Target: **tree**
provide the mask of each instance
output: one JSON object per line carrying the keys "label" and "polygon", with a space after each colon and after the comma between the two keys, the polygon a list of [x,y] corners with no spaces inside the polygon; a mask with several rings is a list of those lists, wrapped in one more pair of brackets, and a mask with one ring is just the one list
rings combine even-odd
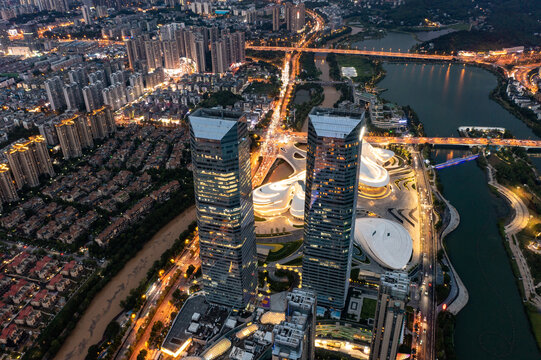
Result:
{"label": "tree", "polygon": [[195,270],[195,266],[193,265],[189,265],[188,269],[187,267],[186,273],[188,277],[192,275],[193,274]]}
{"label": "tree", "polygon": [[137,360],[145,360],[147,353],[148,353],[147,350],[144,349],[140,351],[137,357]]}

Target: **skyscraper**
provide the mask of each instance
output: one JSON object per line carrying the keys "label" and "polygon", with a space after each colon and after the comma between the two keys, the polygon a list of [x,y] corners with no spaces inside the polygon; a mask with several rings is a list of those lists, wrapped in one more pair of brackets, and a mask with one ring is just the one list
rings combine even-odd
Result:
{"label": "skyscraper", "polygon": [[206,109],[199,109],[189,116],[194,180],[198,223],[200,240],[200,254],[204,288],[207,293],[207,299],[212,302],[229,306],[244,307],[255,294],[257,285],[257,265],[249,147],[249,141],[246,117],[240,112]]}
{"label": "skyscraper", "polygon": [[364,113],[347,113],[332,109],[314,108],[309,115],[306,183],[304,233],[303,282],[303,286],[316,291],[319,304],[336,308],[343,308],[348,290],[351,261],[351,253],[355,211],[357,200],[357,187],[361,148],[359,139],[364,118]]}
{"label": "skyscraper", "polygon": [[53,111],[58,111],[66,109],[66,104],[63,89],[63,83],[59,76],[55,76],[45,81],[45,87],[49,103]]}
{"label": "skyscraper", "polygon": [[372,340],[371,345],[370,360],[381,360],[396,359],[397,351],[400,339],[405,312],[405,304],[409,290],[409,278],[407,273],[403,272],[387,272],[382,277],[378,296]]}

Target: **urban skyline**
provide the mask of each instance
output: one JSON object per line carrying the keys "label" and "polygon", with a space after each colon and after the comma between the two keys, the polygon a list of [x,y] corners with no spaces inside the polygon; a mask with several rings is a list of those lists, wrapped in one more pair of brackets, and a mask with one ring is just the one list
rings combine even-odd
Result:
{"label": "urban skyline", "polygon": [[366,360],[537,359],[541,348],[541,239],[541,182],[537,157],[541,144],[541,6],[522,0],[425,3],[415,0],[241,2],[146,0],[0,0],[0,317],[0,360],[171,360],[175,359],[256,360],[362,359]]}

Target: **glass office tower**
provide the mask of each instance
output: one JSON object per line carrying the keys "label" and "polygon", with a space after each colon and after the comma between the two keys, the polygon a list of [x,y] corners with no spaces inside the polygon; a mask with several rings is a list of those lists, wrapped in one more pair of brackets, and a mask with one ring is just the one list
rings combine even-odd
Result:
{"label": "glass office tower", "polygon": [[257,285],[257,265],[249,145],[249,140],[245,116],[241,112],[207,109],[199,109],[189,116],[190,126],[193,172],[195,189],[197,214],[200,242],[200,254],[204,289],[210,302],[240,308],[244,307],[255,293]]}
{"label": "glass office tower", "polygon": [[344,307],[348,289],[351,261],[352,240],[354,231],[358,178],[361,150],[360,143],[361,129],[364,118],[364,112],[360,113],[343,112],[334,109],[314,108],[309,115],[307,160],[304,231],[303,286],[316,291],[318,304],[339,309]]}

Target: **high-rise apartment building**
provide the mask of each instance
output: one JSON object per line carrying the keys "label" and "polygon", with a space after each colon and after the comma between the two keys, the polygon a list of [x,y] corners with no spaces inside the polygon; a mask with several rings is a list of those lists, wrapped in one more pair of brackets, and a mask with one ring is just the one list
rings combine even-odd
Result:
{"label": "high-rise apartment building", "polygon": [[85,106],[84,100],[83,93],[79,84],[74,82],[65,85],[63,91],[68,112],[69,111],[75,111],[82,110]]}
{"label": "high-rise apartment building", "polygon": [[45,81],[45,87],[49,103],[53,111],[60,111],[66,109],[66,104],[63,90],[64,84],[59,76],[55,76]]}
{"label": "high-rise apartment building", "polygon": [[55,125],[60,144],[64,159],[76,158],[82,156],[82,148],[80,139],[77,131],[77,127],[74,120],[78,117],[76,115],[75,117],[63,120],[59,123]]}
{"label": "high-rise apartment building", "polygon": [[295,5],[291,3],[286,3],[285,12],[286,24],[287,30],[295,33],[300,31],[304,27],[305,23],[305,6],[302,2]]}
{"label": "high-rise apartment building", "polygon": [[0,164],[0,198],[2,203],[7,202],[11,202],[19,200],[12,176],[9,168],[7,164],[3,163],[4,164]]}
{"label": "high-rise apartment building", "polygon": [[152,71],[163,66],[162,62],[162,53],[161,44],[160,40],[154,39],[150,40],[145,40],[145,49],[147,64],[149,71]]}
{"label": "high-rise apartment building", "polygon": [[90,121],[90,127],[93,139],[103,139],[113,134],[116,130],[116,125],[110,108],[105,106],[87,115]]}
{"label": "high-rise apartment building", "polygon": [[306,163],[306,183],[304,233],[303,286],[316,291],[319,304],[339,309],[344,307],[348,289],[351,261],[352,239],[354,234],[355,212],[357,201],[357,189],[361,150],[360,141],[361,128],[364,118],[364,113],[346,113],[334,109],[314,108],[309,115],[307,156]]}
{"label": "high-rise apartment building", "polygon": [[280,14],[281,8],[279,5],[275,5],[272,9],[272,20],[273,32],[275,32],[279,30],[280,26]]}
{"label": "high-rise apartment building", "polygon": [[172,40],[163,40],[162,45],[164,57],[164,69],[180,69],[180,55],[178,45],[178,43],[176,39]]}
{"label": "high-rise apartment building", "polygon": [[209,302],[243,308],[255,294],[257,286],[257,265],[249,145],[249,139],[245,114],[238,112],[208,109],[199,109],[189,116],[190,126],[193,171],[198,225],[200,240],[200,254],[204,288]]}
{"label": "high-rise apartment building", "polygon": [[371,345],[370,360],[385,360],[396,359],[402,329],[405,316],[405,305],[409,290],[409,278],[406,272],[399,271],[395,272],[387,272],[382,277],[378,297]]}
{"label": "high-rise apartment building", "polygon": [[78,68],[70,70],[68,73],[70,83],[76,83],[80,85],[82,87],[86,86],[88,82],[88,77],[86,73],[86,71],[84,67],[78,67]]}
{"label": "high-rise apartment building", "polygon": [[87,112],[91,112],[99,108],[103,105],[103,97],[102,93],[103,89],[103,85],[102,81],[97,80],[96,82],[90,85],[83,88],[82,92],[86,110]]}
{"label": "high-rise apartment building", "polygon": [[93,21],[91,11],[89,6],[83,5],[82,8],[82,13],[85,24],[89,25],[93,23]]}
{"label": "high-rise apartment building", "polygon": [[78,116],[73,119],[75,124],[81,145],[82,149],[91,148],[94,146],[92,135],[88,121],[88,119],[84,116]]}
{"label": "high-rise apartment building", "polygon": [[315,333],[316,329],[315,325],[317,298],[315,291],[303,289],[294,289],[287,294],[286,315],[286,319],[274,327],[273,332],[272,360],[308,360],[315,359]]}
{"label": "high-rise apartment building", "polygon": [[205,42],[203,37],[201,36],[195,36],[194,44],[192,55],[195,56],[191,59],[195,62],[196,66],[196,70],[201,73],[206,71]]}
{"label": "high-rise apartment building", "polygon": [[227,72],[228,66],[226,63],[226,52],[225,45],[224,41],[220,39],[215,41],[211,43],[211,54],[212,68],[212,72],[216,74]]}
{"label": "high-rise apartment building", "polygon": [[212,69],[213,73],[222,73],[227,71],[232,64],[239,63],[245,61],[245,40],[243,32],[236,32],[231,34],[227,33],[222,34],[222,38],[211,43],[211,51]]}
{"label": "high-rise apartment building", "polygon": [[32,187],[39,185],[39,176],[43,174],[50,176],[54,176],[54,172],[50,158],[47,150],[45,138],[41,135],[31,136],[28,141],[13,144],[10,149],[5,153],[14,178],[17,189],[21,189],[25,185]]}

